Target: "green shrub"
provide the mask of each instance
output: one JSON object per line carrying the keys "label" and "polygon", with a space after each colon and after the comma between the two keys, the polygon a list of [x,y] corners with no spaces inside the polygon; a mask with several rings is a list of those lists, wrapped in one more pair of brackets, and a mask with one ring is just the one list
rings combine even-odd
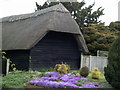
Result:
{"label": "green shrub", "polygon": [[98,68],[94,68],[91,73],[92,80],[93,79],[99,79],[100,77],[100,72]]}
{"label": "green shrub", "polygon": [[89,73],[89,68],[86,66],[85,66],[81,68],[80,71],[80,75],[83,77],[87,77]]}
{"label": "green shrub", "polygon": [[119,35],[118,39],[116,39],[111,48],[109,51],[108,58],[108,63],[107,67],[104,68],[105,72],[105,74],[104,74],[106,79],[109,83],[110,84],[115,88],[117,89],[120,88],[120,37]]}
{"label": "green shrub", "polygon": [[71,74],[78,75],[79,73],[79,71],[72,71]]}
{"label": "green shrub", "polygon": [[60,64],[56,64],[54,70],[62,74],[65,74],[69,72],[70,68],[68,64],[62,64],[64,63]]}

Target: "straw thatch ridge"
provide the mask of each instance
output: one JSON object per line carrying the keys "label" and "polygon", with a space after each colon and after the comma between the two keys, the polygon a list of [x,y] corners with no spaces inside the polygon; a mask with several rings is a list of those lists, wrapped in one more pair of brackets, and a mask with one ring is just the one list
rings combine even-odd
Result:
{"label": "straw thatch ridge", "polygon": [[32,17],[32,18],[37,16],[51,12],[57,11],[58,12],[70,13],[69,12],[61,3],[59,4],[45,9],[43,9],[39,11],[35,11],[37,12],[27,14],[17,15],[7,17],[3,18],[2,18],[1,22],[14,22],[15,21],[27,19]]}
{"label": "straw thatch ridge", "polygon": [[35,45],[45,36],[47,32],[52,31],[61,32],[70,33],[74,34],[77,40],[81,50],[87,52],[88,52],[88,50],[83,36],[79,28],[79,27],[75,21],[71,16],[67,9],[61,4],[60,4],[53,6],[30,14],[18,15],[3,18],[1,24],[2,22],[2,50],[16,50],[27,49],[31,49]]}

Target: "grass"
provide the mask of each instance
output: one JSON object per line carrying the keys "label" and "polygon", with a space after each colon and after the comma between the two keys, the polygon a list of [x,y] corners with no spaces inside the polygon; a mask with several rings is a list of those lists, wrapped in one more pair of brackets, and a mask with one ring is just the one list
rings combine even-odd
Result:
{"label": "grass", "polygon": [[[104,73],[101,73],[99,79],[92,79],[91,74],[92,76],[91,71],[87,77],[89,80],[87,81],[81,81],[82,83],[78,83],[78,86],[80,84],[81,87],[82,85],[83,84],[91,82],[98,82],[100,86],[100,87],[105,88],[112,88],[112,86],[108,84],[108,83],[104,76]],[[79,70],[71,70],[70,73],[77,74],[79,75]]]}
{"label": "grass", "polygon": [[[26,86],[30,80],[37,78],[39,78],[43,76],[45,72],[53,71],[51,70],[53,69],[48,70],[44,69],[37,71],[19,71],[11,72],[7,75],[2,78],[3,82],[2,80],[2,87],[5,88],[26,88]],[[89,82],[99,82],[100,84],[103,83],[107,83],[107,81],[105,79],[104,74],[101,74],[100,79],[99,80],[93,79],[91,77],[91,72],[87,78],[89,79]],[[77,70],[71,70],[70,72],[74,74],[79,74],[79,71]]]}
{"label": "grass", "polygon": [[[103,83],[107,83],[107,82],[104,76],[104,73],[102,73],[100,74],[100,78],[98,79],[92,79],[91,76],[91,72],[90,72],[87,78],[88,78],[90,82],[99,82],[100,84]],[[79,76],[79,70],[71,70],[70,72],[74,74],[78,74]]]}
{"label": "grass", "polygon": [[11,72],[7,75],[2,78],[2,87],[5,88],[25,88],[28,81],[32,80],[33,79],[38,78],[42,76],[42,73],[38,72],[34,72],[30,71],[31,72],[21,71],[14,71],[16,72]]}
{"label": "grass", "polygon": [[52,67],[48,69],[43,68],[45,69],[41,69],[37,70],[37,71],[45,73],[45,72],[49,72],[54,70]]}

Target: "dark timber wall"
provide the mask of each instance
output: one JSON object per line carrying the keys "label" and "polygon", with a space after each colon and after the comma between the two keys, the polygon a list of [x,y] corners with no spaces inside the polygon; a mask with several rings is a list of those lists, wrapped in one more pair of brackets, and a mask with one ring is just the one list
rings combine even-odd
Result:
{"label": "dark timber wall", "polygon": [[79,69],[80,65],[80,51],[78,50],[78,46],[76,41],[73,35],[71,34],[57,32],[53,32],[52,31],[48,32],[46,36],[41,40],[40,40],[38,44],[37,44],[32,48],[30,53],[31,57],[31,61],[30,66],[33,70],[36,70],[42,68],[47,68],[54,67],[54,65],[58,63],[65,62],[70,65],[71,69]]}
{"label": "dark timber wall", "polygon": [[[8,51],[4,51],[6,52],[6,57],[10,59],[12,62],[13,63],[14,63],[16,68],[18,69],[16,70],[28,70],[29,68],[29,59],[30,51],[28,50],[12,50]],[[11,71],[11,68],[10,69]]]}

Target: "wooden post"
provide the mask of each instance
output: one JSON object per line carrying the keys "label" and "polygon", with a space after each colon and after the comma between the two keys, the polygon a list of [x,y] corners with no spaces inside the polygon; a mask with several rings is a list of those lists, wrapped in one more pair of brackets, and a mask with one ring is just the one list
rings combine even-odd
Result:
{"label": "wooden post", "polygon": [[6,70],[6,76],[9,72],[9,67],[10,63],[9,65],[10,60],[8,59],[7,58]]}
{"label": "wooden post", "polygon": [[81,67],[79,68],[82,68],[83,64],[83,55],[81,53]]}
{"label": "wooden post", "polygon": [[89,71],[91,66],[90,59],[90,55],[88,56],[89,58]]}
{"label": "wooden post", "polygon": [[33,57],[29,56],[29,67],[28,67],[30,72],[31,70],[32,72],[31,65],[31,58]]}
{"label": "wooden post", "polygon": [[90,54],[89,58],[90,62],[90,71],[92,70],[92,66],[91,63],[92,65],[91,61],[92,59],[91,58],[92,56]]}
{"label": "wooden post", "polygon": [[[0,90],[2,90],[2,58],[0,58]],[[1,57],[2,57],[2,56],[1,55]]]}

